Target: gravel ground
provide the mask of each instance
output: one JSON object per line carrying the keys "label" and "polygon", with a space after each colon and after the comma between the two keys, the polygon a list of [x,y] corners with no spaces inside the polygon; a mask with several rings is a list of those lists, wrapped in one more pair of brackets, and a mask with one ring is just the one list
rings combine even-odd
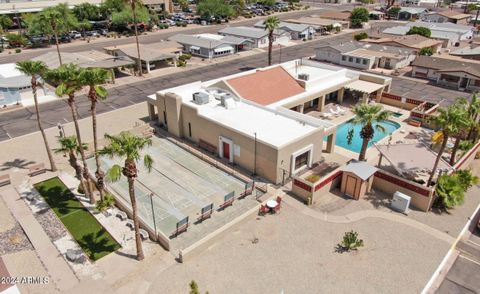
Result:
{"label": "gravel ground", "polygon": [[47,209],[39,212],[34,215],[37,220],[43,228],[50,239],[54,242],[67,235],[66,229],[51,209]]}
{"label": "gravel ground", "polygon": [[[196,280],[202,292],[207,290],[211,293],[281,293],[282,289],[286,293],[420,293],[449,248],[449,244],[408,226],[386,220],[371,218],[349,224],[333,224],[306,216],[285,204],[280,215],[251,220],[231,232],[194,258],[183,264],[177,264],[155,275],[149,288],[151,294],[162,288],[162,293],[187,293],[190,280]],[[345,232],[352,229],[357,231],[366,245],[357,252],[339,254],[333,251]],[[258,242],[251,241],[258,237]]]}
{"label": "gravel ground", "polygon": [[0,233],[0,256],[21,251],[34,249],[29,240],[26,236],[23,230],[20,225],[16,223],[13,228],[4,232]]}

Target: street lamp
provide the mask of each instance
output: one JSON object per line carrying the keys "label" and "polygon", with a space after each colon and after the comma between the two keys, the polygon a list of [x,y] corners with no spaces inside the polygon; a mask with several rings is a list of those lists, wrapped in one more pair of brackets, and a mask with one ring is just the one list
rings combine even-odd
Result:
{"label": "street lamp", "polygon": [[256,153],[257,149],[257,134],[255,131],[254,136],[254,160],[253,175],[256,176],[256,159],[257,151]]}
{"label": "street lamp", "polygon": [[154,210],[153,207],[153,200],[154,194],[153,192],[149,194],[151,202],[151,206],[153,222],[154,226],[155,238],[155,240],[159,239],[156,237],[158,236],[157,233],[156,223]]}
{"label": "street lamp", "polygon": [[63,125],[59,122],[57,124],[58,131],[59,129],[59,134],[60,138],[61,138],[65,137],[65,133]]}

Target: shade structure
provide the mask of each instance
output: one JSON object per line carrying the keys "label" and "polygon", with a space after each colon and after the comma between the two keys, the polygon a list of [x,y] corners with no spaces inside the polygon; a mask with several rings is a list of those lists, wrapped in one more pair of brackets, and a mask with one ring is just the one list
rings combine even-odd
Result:
{"label": "shade structure", "polygon": [[378,84],[361,80],[357,80],[355,81],[350,83],[345,86],[345,88],[356,91],[370,94],[378,90],[383,88],[383,85]]}

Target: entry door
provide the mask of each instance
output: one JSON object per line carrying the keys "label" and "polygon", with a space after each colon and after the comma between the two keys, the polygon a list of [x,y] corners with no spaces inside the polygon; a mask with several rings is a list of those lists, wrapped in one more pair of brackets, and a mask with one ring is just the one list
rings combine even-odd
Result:
{"label": "entry door", "polygon": [[229,160],[230,158],[230,145],[228,143],[224,142],[222,142],[223,144],[223,157]]}
{"label": "entry door", "polygon": [[345,194],[351,197],[356,199],[355,193],[356,187],[356,182],[357,182],[356,178],[349,176],[347,176],[345,191]]}

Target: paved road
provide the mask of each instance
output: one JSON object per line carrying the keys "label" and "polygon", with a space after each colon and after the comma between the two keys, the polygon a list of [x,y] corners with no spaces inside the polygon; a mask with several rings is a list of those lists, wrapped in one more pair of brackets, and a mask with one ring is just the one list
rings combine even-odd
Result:
{"label": "paved road", "polygon": [[[207,33],[214,33],[231,24],[223,24],[221,25],[216,25],[200,27],[178,31],[172,29],[139,36],[140,43],[146,44],[153,43],[168,39],[171,36],[180,33],[190,34]],[[98,50],[103,51],[103,47],[118,45],[128,44],[135,42],[133,37],[125,37],[118,39],[107,39],[100,41],[96,41],[91,43],[87,43],[83,41],[73,44],[65,44],[60,47],[61,52],[76,52],[88,50]],[[20,54],[14,54],[2,56],[0,58],[0,64],[16,62],[30,59],[50,51],[55,51],[56,47],[52,46],[50,48],[30,50],[24,52]],[[314,9],[316,10],[297,11],[286,14],[281,14],[277,16],[281,19],[285,19],[296,18],[320,13],[323,9]],[[250,26],[264,18],[255,18],[233,23],[231,25],[239,26],[240,25]]]}
{"label": "paved road", "polygon": [[[160,90],[200,80],[204,81],[267,65],[267,53],[261,53],[203,67],[189,70],[188,74],[182,72],[120,86],[109,90],[109,98],[104,102],[98,104],[98,113],[102,113],[145,101],[147,96]],[[35,114],[33,106],[14,111],[0,114],[0,141],[37,131]],[[438,100],[442,98],[452,99],[466,93],[431,86],[423,83],[394,78],[392,92],[397,94],[432,100]],[[336,36],[307,43],[274,51],[273,56],[273,62],[286,61],[313,55],[315,47],[321,44],[329,43],[338,44],[351,41],[351,33],[346,35]],[[40,106],[42,117],[45,127],[53,127],[60,123],[70,122],[70,113],[64,100],[44,104]],[[89,103],[85,96],[79,96],[77,100],[78,110],[80,118],[89,117]],[[392,24],[386,23],[376,23],[375,26],[388,26]]]}
{"label": "paved road", "polygon": [[[267,52],[236,59],[195,69],[188,70],[188,74],[183,72],[146,80],[116,87],[109,90],[109,98],[104,102],[99,103],[97,108],[98,114],[145,101],[147,96],[160,90],[200,80],[204,81],[267,65]],[[37,131],[35,114],[33,106],[9,112],[0,114],[0,141]],[[330,42],[339,43],[351,41],[351,34],[347,34],[328,38],[303,44],[274,51],[273,62],[286,61],[313,55],[315,47],[323,43]],[[40,106],[43,121],[46,128],[55,126],[59,123],[65,123],[70,121],[70,113],[64,100],[44,104]],[[78,110],[80,118],[90,116],[89,103],[85,96],[79,96],[77,100]],[[389,23],[377,23],[376,26],[389,26]]]}

